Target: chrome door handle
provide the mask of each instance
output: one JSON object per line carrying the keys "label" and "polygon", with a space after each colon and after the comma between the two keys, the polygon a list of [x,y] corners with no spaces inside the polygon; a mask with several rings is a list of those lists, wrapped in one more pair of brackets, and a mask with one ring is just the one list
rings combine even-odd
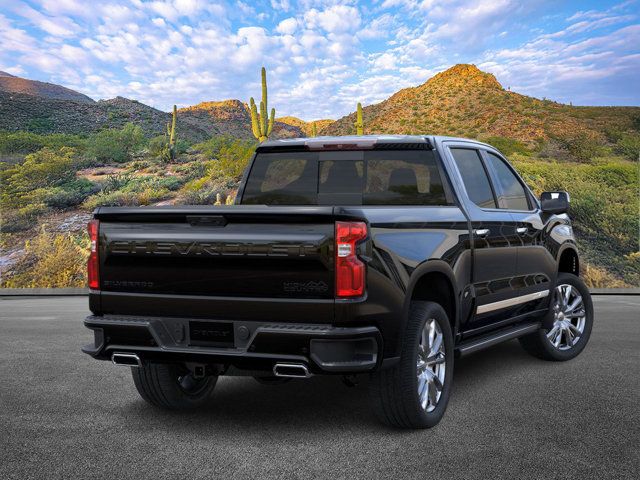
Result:
{"label": "chrome door handle", "polygon": [[486,237],[489,233],[489,229],[475,229],[473,232],[475,236],[482,237]]}
{"label": "chrome door handle", "polygon": [[516,230],[519,235],[523,235],[527,233],[528,232],[528,228],[526,227],[520,227],[516,229]]}

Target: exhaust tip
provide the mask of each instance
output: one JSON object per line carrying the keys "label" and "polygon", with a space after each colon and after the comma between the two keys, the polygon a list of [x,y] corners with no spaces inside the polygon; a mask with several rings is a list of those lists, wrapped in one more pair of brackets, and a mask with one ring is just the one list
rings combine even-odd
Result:
{"label": "exhaust tip", "polygon": [[286,363],[276,363],[273,368],[273,372],[276,377],[295,378],[307,378],[311,376],[306,365],[302,364]]}
{"label": "exhaust tip", "polygon": [[142,365],[141,361],[137,354],[129,353],[112,353],[112,361],[114,365],[122,366],[135,367],[141,367]]}

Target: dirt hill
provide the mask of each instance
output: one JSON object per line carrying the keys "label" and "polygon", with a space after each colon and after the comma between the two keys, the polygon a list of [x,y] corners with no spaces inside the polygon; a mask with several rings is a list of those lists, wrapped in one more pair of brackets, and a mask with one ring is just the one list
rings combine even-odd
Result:
{"label": "dirt hill", "polygon": [[324,128],[333,123],[335,120],[327,119],[323,119],[307,122],[303,120],[293,116],[286,116],[282,117],[276,118],[276,121],[284,123],[298,128],[302,131],[305,136],[310,136],[312,132],[312,126],[314,123],[316,124],[317,134],[320,135]]}
{"label": "dirt hill", "polygon": [[11,94],[25,94],[55,100],[67,100],[84,103],[94,103],[94,100],[83,94],[59,85],[22,78],[11,75],[5,72],[0,72],[0,92]]}
{"label": "dirt hill", "polygon": [[[228,135],[240,138],[253,139],[250,113],[247,104],[235,99],[231,100],[203,102],[194,106],[186,107],[178,110],[178,119],[183,119],[195,128],[206,132],[206,136],[217,135]],[[296,137],[305,135],[299,126],[283,122],[278,119],[274,122],[273,135],[278,138],[285,138]]]}
{"label": "dirt hill", "polygon": [[[622,130],[630,129],[640,116],[640,107],[576,107],[526,96],[504,89],[492,74],[483,72],[473,65],[458,64],[434,76],[422,85],[401,90],[380,103],[364,107],[363,112],[365,133],[430,134],[452,135],[479,138],[494,136],[508,137],[530,144],[556,137],[564,138],[581,134],[601,140],[607,127]],[[355,113],[351,113],[326,127],[322,133],[326,135],[342,135],[355,133]]]}

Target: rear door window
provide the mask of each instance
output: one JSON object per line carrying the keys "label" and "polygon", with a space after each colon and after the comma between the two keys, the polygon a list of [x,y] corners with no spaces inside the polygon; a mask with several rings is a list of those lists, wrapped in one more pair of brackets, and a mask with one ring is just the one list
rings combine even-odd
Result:
{"label": "rear door window", "polygon": [[493,169],[500,188],[498,195],[500,208],[515,210],[530,210],[530,207],[525,189],[522,184],[503,159],[489,152],[485,152],[489,163]]}
{"label": "rear door window", "polygon": [[497,204],[491,186],[488,175],[478,151],[474,149],[458,148],[451,148],[450,150],[460,173],[466,190],[470,200],[482,208],[497,208]]}
{"label": "rear door window", "polygon": [[433,152],[417,151],[373,151],[368,154],[366,186],[364,191],[363,204],[372,205],[396,204],[401,205],[446,205],[447,203],[441,177],[439,173]]}

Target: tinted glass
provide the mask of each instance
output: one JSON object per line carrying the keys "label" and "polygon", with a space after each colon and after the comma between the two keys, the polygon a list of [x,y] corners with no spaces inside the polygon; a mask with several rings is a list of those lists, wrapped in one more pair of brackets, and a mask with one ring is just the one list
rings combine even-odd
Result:
{"label": "tinted glass", "polygon": [[438,170],[433,152],[429,151],[375,151],[367,153],[367,172],[363,203],[370,205],[396,204],[401,205],[443,205],[447,204],[440,174]]}
{"label": "tinted glass", "polygon": [[386,151],[307,152],[285,153],[262,153],[257,156],[249,176],[242,200],[243,204],[318,205],[380,205],[393,204],[416,205],[448,205],[434,154],[430,151]]}
{"label": "tinted glass", "polygon": [[498,192],[500,208],[504,208],[514,210],[530,210],[529,205],[524,187],[508,166],[505,161],[493,154],[487,152],[489,161],[496,174],[501,192]]}
{"label": "tinted glass", "polygon": [[468,195],[471,201],[483,208],[496,208],[496,204],[488,177],[478,152],[472,149],[459,149],[453,148],[451,151],[458,168],[460,172]]}
{"label": "tinted glass", "polygon": [[304,152],[298,153],[264,153],[257,156],[251,169],[242,200],[242,204],[293,205],[312,205],[316,203],[317,195],[316,185],[317,179],[317,154]]}

